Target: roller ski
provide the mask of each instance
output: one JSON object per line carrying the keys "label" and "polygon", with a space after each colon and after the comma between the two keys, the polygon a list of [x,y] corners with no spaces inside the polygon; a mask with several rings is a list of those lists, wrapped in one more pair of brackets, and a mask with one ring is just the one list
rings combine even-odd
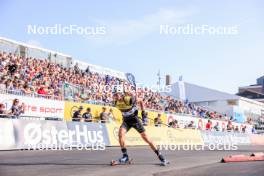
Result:
{"label": "roller ski", "polygon": [[170,164],[170,162],[166,160],[163,156],[164,155],[159,154],[158,157],[161,163],[160,162],[160,166],[168,166],[166,165]]}
{"label": "roller ski", "polygon": [[110,164],[111,166],[122,165],[130,165],[131,164],[133,159],[131,158],[125,157],[123,157],[117,160],[112,160]]}

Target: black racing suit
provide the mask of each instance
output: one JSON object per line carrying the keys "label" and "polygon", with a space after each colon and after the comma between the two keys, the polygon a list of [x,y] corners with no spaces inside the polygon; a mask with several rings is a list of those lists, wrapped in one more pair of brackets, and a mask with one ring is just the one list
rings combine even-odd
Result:
{"label": "black racing suit", "polygon": [[121,124],[120,128],[125,128],[127,132],[132,128],[136,129],[139,133],[145,132],[145,129],[141,121],[138,116],[138,109],[136,106],[136,101],[134,97],[129,96],[125,96],[122,100],[119,100],[115,102],[115,106],[122,112],[123,120],[122,124]]}

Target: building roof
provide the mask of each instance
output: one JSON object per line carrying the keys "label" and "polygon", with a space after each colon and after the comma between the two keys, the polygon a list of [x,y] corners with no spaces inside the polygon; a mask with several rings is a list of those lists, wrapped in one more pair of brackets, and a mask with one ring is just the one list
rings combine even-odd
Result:
{"label": "building roof", "polygon": [[[240,98],[239,96],[212,89],[204,87],[189,83],[185,82],[184,81],[185,89],[185,93],[186,99],[191,102],[201,102],[206,101],[225,100],[236,100]],[[172,91],[168,93],[164,93],[167,95],[173,96],[174,98],[179,99],[180,97],[178,81],[177,83],[172,84]]]}
{"label": "building roof", "polygon": [[25,43],[17,41],[3,37],[0,36],[0,40],[15,44],[17,45],[21,45],[28,48],[35,49],[45,52],[53,54],[57,54],[62,56],[71,58],[71,56],[66,54],[64,54],[60,52],[47,49],[39,47]]}

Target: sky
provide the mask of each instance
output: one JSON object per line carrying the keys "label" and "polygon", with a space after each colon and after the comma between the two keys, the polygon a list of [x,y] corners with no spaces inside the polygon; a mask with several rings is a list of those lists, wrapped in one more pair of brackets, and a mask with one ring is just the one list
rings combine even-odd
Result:
{"label": "sky", "polygon": [[[245,86],[256,83],[256,79],[264,74],[264,0],[223,0],[219,1],[203,0],[114,0],[98,0],[94,1],[88,0],[62,1],[47,0],[43,1],[29,0],[0,0],[0,36],[34,45],[67,54],[79,60],[125,72],[133,73],[137,81],[150,85],[157,83],[157,73],[160,69],[163,84],[167,73],[171,75],[173,83],[182,75],[184,81],[230,93],[236,93],[239,86]],[[75,25],[88,28],[94,30],[101,27],[105,30],[103,34],[99,32],[93,35],[80,35],[76,33],[70,35],[34,34],[28,32],[28,26],[48,27],[57,24],[64,26]],[[222,28],[235,29],[235,33],[215,34],[203,33],[205,34],[167,33],[161,32],[161,25],[168,25],[172,30],[191,25],[195,27],[208,26],[214,29],[218,27]]]}

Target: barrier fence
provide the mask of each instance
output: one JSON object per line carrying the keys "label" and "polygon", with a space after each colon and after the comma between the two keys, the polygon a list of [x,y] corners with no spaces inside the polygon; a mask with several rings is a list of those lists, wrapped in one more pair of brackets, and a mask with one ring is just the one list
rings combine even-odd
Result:
{"label": "barrier fence", "polygon": [[[35,148],[65,148],[73,147],[118,146],[118,132],[119,126],[113,124],[91,123],[57,121],[42,121],[40,120],[36,121],[17,119],[0,119],[0,150],[24,149]],[[192,129],[176,129],[164,127],[146,127],[146,131],[152,141],[159,145],[193,145],[216,144],[259,145],[264,145],[264,135],[248,134],[224,132],[219,132],[203,131]],[[133,129],[127,133],[126,139],[127,145],[132,145],[134,146],[143,145],[147,144],[142,140],[137,132]]]}
{"label": "barrier fence", "polygon": [[[201,134],[199,130],[185,129],[174,129],[165,127],[161,127],[147,126],[149,127],[144,127],[146,128],[146,132],[151,140],[155,143],[158,144],[163,145],[186,145],[190,144],[195,145],[202,145],[203,143]],[[132,129],[126,134],[126,144],[129,145],[133,146],[142,145],[146,145],[146,143],[141,139],[140,135],[136,130]],[[109,124],[106,126],[108,131],[109,140],[112,146],[119,146],[118,139],[118,134],[119,126]]]}
{"label": "barrier fence", "polygon": [[208,145],[211,144],[232,145],[230,144],[243,145],[247,145],[251,144],[250,136],[249,134],[237,133],[224,132],[208,131],[202,131],[203,140],[204,144]]}
{"label": "barrier fence", "polygon": [[[24,112],[19,117],[19,119],[44,120],[54,120],[71,122],[74,112],[78,110],[82,105],[82,110],[79,115],[81,115],[85,113],[88,106],[91,110],[92,118],[92,122],[101,122],[100,115],[103,107],[106,108],[106,112],[112,117],[105,121],[113,121],[117,124],[120,124],[122,121],[122,114],[117,108],[109,106],[104,106],[92,104],[73,102],[62,101],[45,99],[44,98],[28,97],[18,95],[8,94],[0,94],[0,103],[4,105],[6,110],[10,110],[14,99],[18,99],[24,107]],[[202,130],[206,130],[206,124],[208,121],[208,119],[190,116],[191,115],[161,113],[161,112],[148,111],[147,122],[143,122],[148,126],[154,126],[155,119],[160,113],[161,122],[164,126],[168,125],[171,121],[177,120],[179,128],[186,128],[192,121],[194,128]],[[244,123],[240,123],[232,122],[233,127],[238,127],[238,131],[242,132],[242,129],[246,129],[244,133],[252,133],[252,125]],[[213,127],[217,124],[219,124],[219,131],[226,131],[227,121],[210,119]],[[141,111],[139,111],[139,117],[141,117]],[[80,121],[84,121],[84,119],[80,119]],[[5,114],[0,116],[1,117],[5,116]]]}
{"label": "barrier fence", "polygon": [[52,148],[54,147],[59,148],[76,147],[80,146],[91,147],[99,144],[108,146],[110,145],[108,136],[107,129],[104,124],[98,123],[88,123],[74,122],[52,121],[36,121],[16,119],[0,119],[0,150],[20,149],[41,148]]}

